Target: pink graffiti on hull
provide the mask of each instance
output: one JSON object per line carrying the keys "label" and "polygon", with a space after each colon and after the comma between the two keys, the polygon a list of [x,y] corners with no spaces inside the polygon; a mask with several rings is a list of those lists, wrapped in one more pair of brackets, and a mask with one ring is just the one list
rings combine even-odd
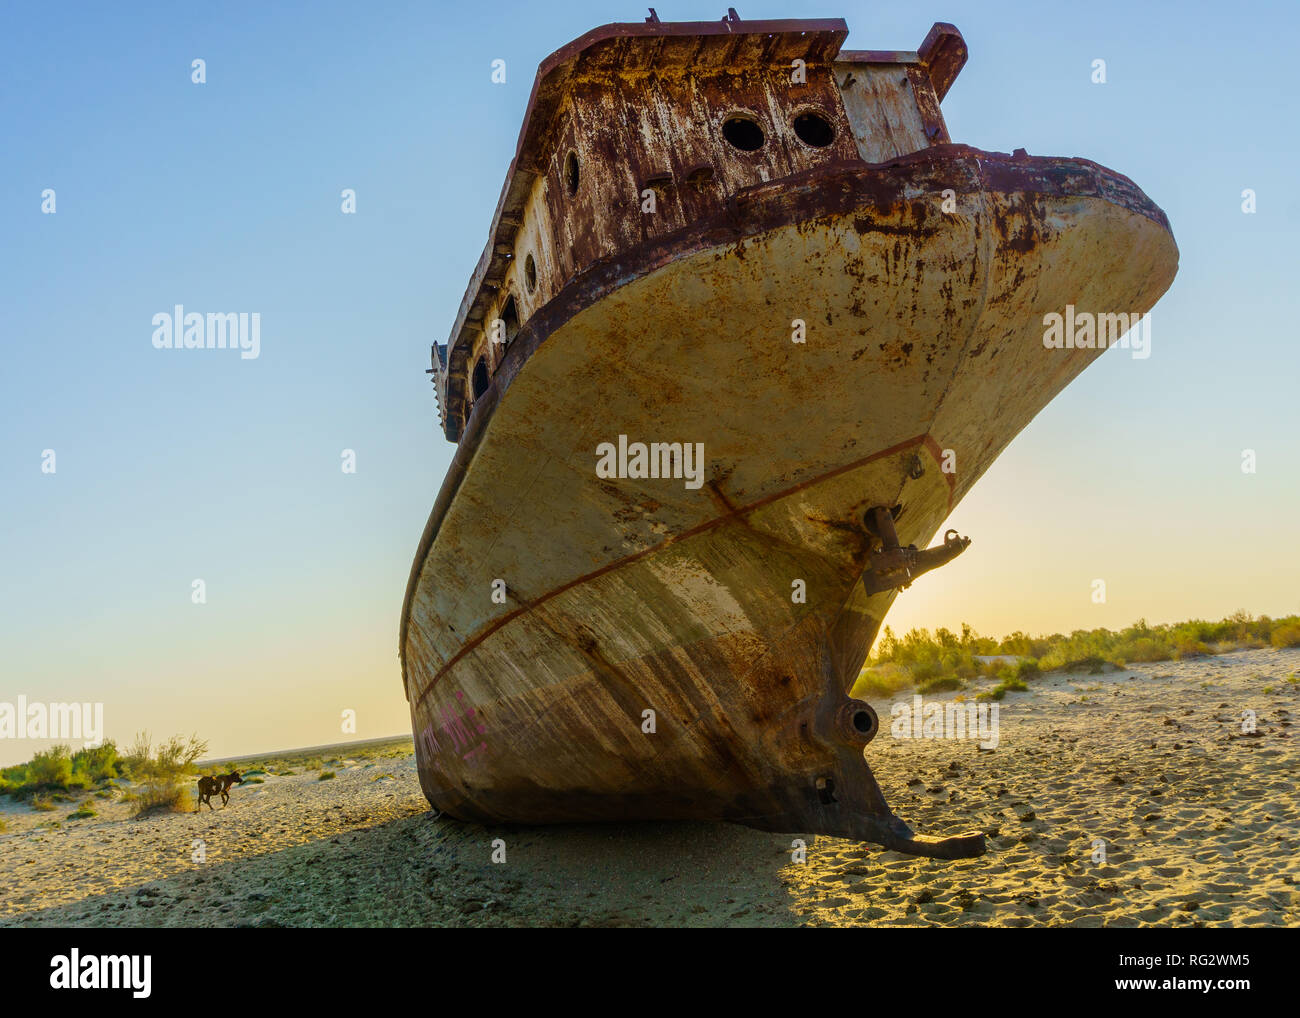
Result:
{"label": "pink graffiti on hull", "polygon": [[486,740],[479,739],[476,747],[469,749],[477,737],[485,733],[487,725],[475,721],[476,711],[473,707],[466,707],[463,702],[464,692],[456,691],[456,705],[444,705],[439,711],[443,722],[437,727],[443,734],[443,742],[439,741],[432,724],[426,725],[421,734],[428,758],[431,762],[444,751],[444,747],[461,755],[464,760],[473,763],[476,756],[486,749]]}

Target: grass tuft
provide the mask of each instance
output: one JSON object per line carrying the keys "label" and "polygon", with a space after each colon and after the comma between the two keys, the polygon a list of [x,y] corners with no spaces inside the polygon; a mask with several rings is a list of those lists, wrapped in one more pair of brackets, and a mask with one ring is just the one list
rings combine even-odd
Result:
{"label": "grass tuft", "polygon": [[976,700],[1002,700],[1007,692],[1028,691],[1028,685],[1016,677],[1006,677],[994,689],[985,691],[977,694]]}
{"label": "grass tuft", "polygon": [[963,689],[966,685],[961,679],[954,676],[945,676],[941,675],[918,683],[916,688],[919,693],[926,694]]}

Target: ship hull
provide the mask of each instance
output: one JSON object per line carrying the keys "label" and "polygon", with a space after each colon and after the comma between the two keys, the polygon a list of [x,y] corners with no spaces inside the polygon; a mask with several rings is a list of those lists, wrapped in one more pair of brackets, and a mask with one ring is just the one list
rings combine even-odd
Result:
{"label": "ship hull", "polygon": [[[1129,180],[1086,161],[1019,158],[945,144],[880,166],[838,165],[737,194],[723,215],[592,267],[537,312],[509,348],[487,395],[476,405],[416,556],[403,615],[402,656],[422,786],[434,807],[467,821],[536,823],[628,819],[723,818],[771,830],[849,836],[935,856],[973,854],[979,839],[920,840],[890,812],[863,757],[869,734],[853,727],[849,691],[896,593],[864,590],[873,542],[862,515],[874,506],[894,507],[900,539],[924,547],[971,485],[1042,407],[1103,351],[1044,347],[1044,316],[1070,306],[1095,312],[1146,313],[1173,280],[1178,253],[1163,215]],[[599,477],[597,448],[622,442],[702,444],[704,471],[700,477]]]}

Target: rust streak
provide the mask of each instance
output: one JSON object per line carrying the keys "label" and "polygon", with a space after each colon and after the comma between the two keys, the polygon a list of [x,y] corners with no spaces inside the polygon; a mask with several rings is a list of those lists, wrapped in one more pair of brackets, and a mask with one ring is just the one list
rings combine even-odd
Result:
{"label": "rust streak", "polygon": [[[506,625],[537,607],[574,588],[656,553],[674,544],[698,535],[805,489],[884,458],[921,446],[941,458],[941,451],[932,437],[927,434],[914,437],[757,500],[670,537],[655,545],[610,563],[539,596],[526,605],[503,615],[469,640],[441,667],[418,697],[417,706],[422,705],[425,698],[452,667],[490,636]],[[949,507],[952,500],[952,476],[945,474],[949,484]]]}

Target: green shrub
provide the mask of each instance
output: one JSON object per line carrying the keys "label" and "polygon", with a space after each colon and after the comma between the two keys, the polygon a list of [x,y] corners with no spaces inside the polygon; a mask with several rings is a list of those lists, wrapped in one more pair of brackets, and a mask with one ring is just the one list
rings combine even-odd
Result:
{"label": "green shrub", "polygon": [[74,773],[84,775],[91,784],[116,778],[118,757],[117,747],[113,741],[109,740],[96,747],[85,748],[71,755]]}
{"label": "green shrub", "polygon": [[44,793],[35,793],[31,799],[31,805],[33,809],[40,811],[54,811],[56,807],[50,796]]}
{"label": "green shrub", "polygon": [[1273,647],[1280,649],[1294,647],[1300,645],[1300,624],[1290,624],[1280,626],[1272,631],[1270,641]]}
{"label": "green shrub", "polygon": [[923,683],[941,676],[942,670],[940,662],[933,660],[915,662],[911,667],[911,677],[914,683]]}
{"label": "green shrub", "polygon": [[851,690],[851,696],[861,699],[883,699],[891,697],[898,692],[911,687],[913,682],[910,670],[901,664],[887,663],[885,664],[865,667],[861,672]]}
{"label": "green shrub", "polygon": [[69,819],[79,819],[92,818],[98,815],[95,809],[88,803],[84,803],[77,810],[69,814]]}
{"label": "green shrub", "polygon": [[1129,662],[1147,663],[1171,660],[1174,655],[1174,649],[1171,643],[1157,638],[1144,636],[1135,640],[1125,641],[1115,648],[1115,652],[1120,659]]}
{"label": "green shrub", "polygon": [[318,780],[323,781],[333,779],[337,776],[334,771],[326,770],[319,774]]}
{"label": "green shrub", "polygon": [[56,745],[47,750],[35,753],[27,768],[27,784],[39,787],[53,787],[66,788],[72,779],[73,767],[69,747],[65,745]]}
{"label": "green shrub", "polygon": [[953,676],[939,676],[918,684],[916,689],[920,693],[925,694],[962,689],[965,684],[959,679]]}

